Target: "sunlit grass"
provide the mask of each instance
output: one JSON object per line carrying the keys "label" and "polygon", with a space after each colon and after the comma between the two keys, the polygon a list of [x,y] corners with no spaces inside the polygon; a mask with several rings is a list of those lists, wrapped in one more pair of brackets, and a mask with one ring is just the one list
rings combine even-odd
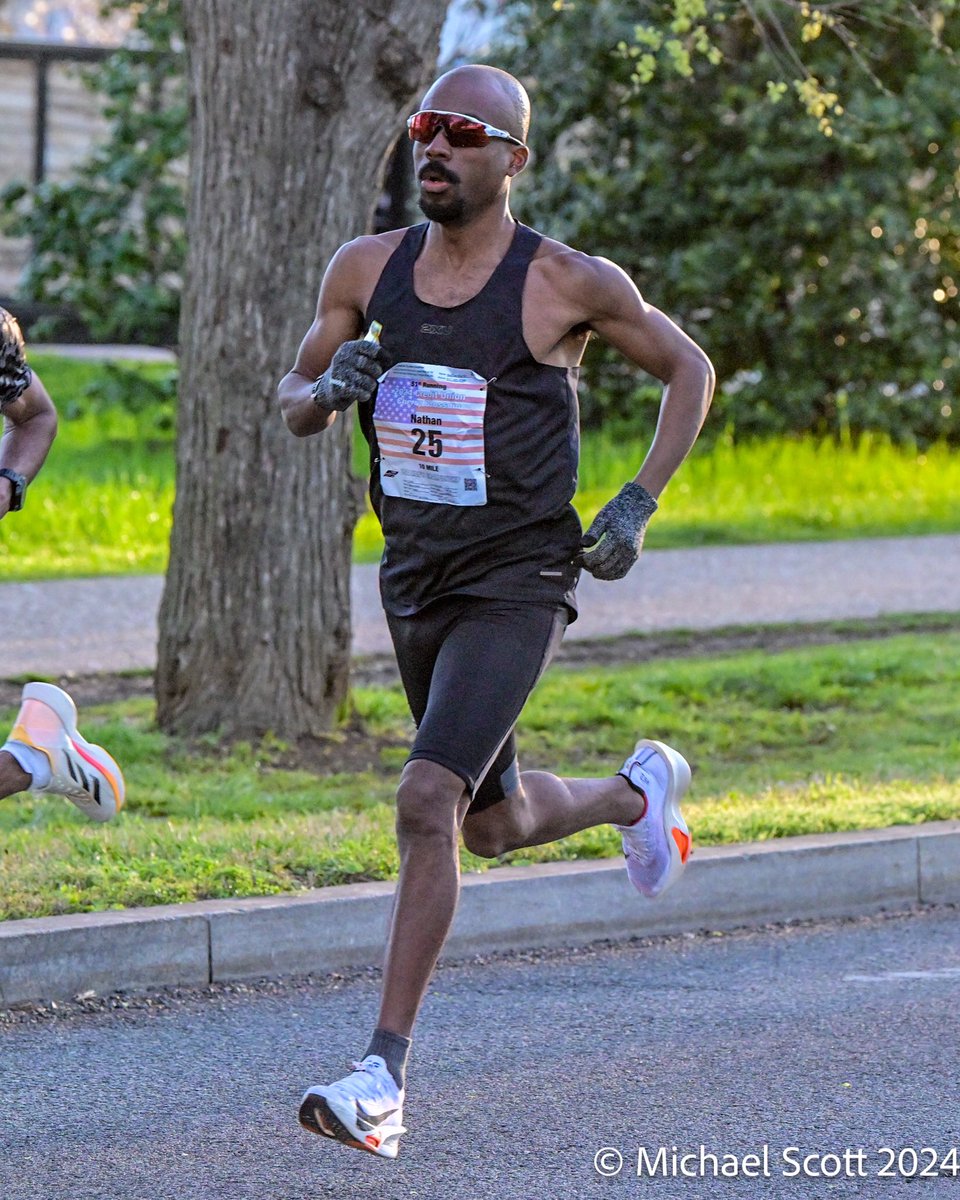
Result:
{"label": "sunlit grass", "polygon": [[[694,767],[694,783],[684,810],[699,846],[781,836],[960,818],[960,630],[818,646],[776,654],[758,652],[600,669],[553,668],[539,685],[521,719],[519,737],[522,765],[572,776],[604,776],[616,769],[638,735],[655,736],[681,749]],[[109,747],[125,769],[129,805],[112,825],[93,826],[61,799],[22,797],[0,803],[0,914],[7,918],[217,897],[257,895],[349,881],[391,878],[397,871],[392,791],[413,729],[400,688],[358,689],[355,717],[382,749],[376,770],[322,775],[282,767],[286,749],[274,739],[224,750],[212,739],[191,746],[156,731],[150,701],[138,700],[82,713],[84,734]],[[508,856],[511,864],[617,855],[619,843],[614,829],[605,825],[549,846]],[[464,869],[483,869],[490,865],[463,851]],[[6,728],[14,713],[0,712],[0,728]]]}
{"label": "sunlit grass", "polygon": [[[31,359],[58,406],[60,430],[41,473],[31,487],[24,510],[0,523],[0,580],[111,574],[161,572],[166,566],[174,490],[173,434],[158,427],[154,411],[133,414],[114,407],[99,408],[96,395],[87,395],[87,388],[95,388],[103,369],[95,362],[32,355]],[[136,364],[137,371],[156,378],[169,368],[154,364]]]}
{"label": "sunlit grass", "polygon": [[[877,536],[896,536],[960,531],[960,451],[936,444],[924,452],[893,445],[887,438],[865,436],[854,446],[808,438],[775,438],[738,445],[722,439],[707,451],[695,449],[668,486],[644,541],[648,548],[671,548],[713,544],[739,544]],[[585,528],[597,512],[640,467],[646,447],[639,437],[633,444],[597,431],[583,436],[579,490],[575,502]],[[369,512],[360,519],[355,536],[355,556],[362,561],[377,561],[383,545],[376,519]]]}

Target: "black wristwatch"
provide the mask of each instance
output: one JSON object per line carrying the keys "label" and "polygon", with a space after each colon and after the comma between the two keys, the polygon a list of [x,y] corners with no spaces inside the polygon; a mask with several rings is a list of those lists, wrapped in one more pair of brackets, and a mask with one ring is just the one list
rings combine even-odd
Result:
{"label": "black wristwatch", "polygon": [[10,480],[13,488],[9,511],[18,511],[23,508],[27,482],[26,477],[10,468],[0,468],[0,477]]}

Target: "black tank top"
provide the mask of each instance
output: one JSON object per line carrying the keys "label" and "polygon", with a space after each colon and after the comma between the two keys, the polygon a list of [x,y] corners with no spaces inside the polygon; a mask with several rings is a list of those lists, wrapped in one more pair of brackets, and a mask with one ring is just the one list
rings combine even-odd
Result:
{"label": "black tank top", "polygon": [[[423,247],[428,225],[410,227],[382,272],[366,313],[366,325],[375,320],[382,325],[381,342],[393,361],[470,369],[488,382],[483,434],[486,504],[469,507],[384,494],[374,416],[376,402],[360,406],[360,424],[370,446],[370,496],[384,533],[385,547],[379,576],[384,609],[396,616],[411,615],[435,599],[457,593],[520,601],[565,602],[576,619],[574,591],[579,573],[571,561],[580,549],[581,525],[571,502],[576,489],[579,448],[577,370],[541,364],[532,357],[522,334],[522,298],[528,266],[542,238],[520,223],[507,253],[478,295],[458,306],[440,307],[420,302],[414,290],[414,264]],[[425,434],[413,426],[398,433],[422,445]]]}

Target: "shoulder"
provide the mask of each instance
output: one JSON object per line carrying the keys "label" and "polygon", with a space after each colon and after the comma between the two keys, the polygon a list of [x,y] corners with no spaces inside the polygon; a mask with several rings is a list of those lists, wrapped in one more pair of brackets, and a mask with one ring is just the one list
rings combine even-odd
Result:
{"label": "shoulder", "polygon": [[341,246],[330,261],[325,273],[321,293],[321,305],[347,305],[363,311],[388,260],[403,240],[407,230],[401,229],[381,234],[360,236]]}
{"label": "shoulder", "polygon": [[582,310],[584,322],[589,322],[621,309],[626,300],[639,301],[638,289],[624,270],[608,259],[584,253],[556,240],[544,236],[532,261],[539,280],[554,296],[562,297]]}
{"label": "shoulder", "polygon": [[408,229],[399,229],[380,234],[362,235],[341,246],[331,261],[329,270],[364,272],[382,268],[406,235]]}

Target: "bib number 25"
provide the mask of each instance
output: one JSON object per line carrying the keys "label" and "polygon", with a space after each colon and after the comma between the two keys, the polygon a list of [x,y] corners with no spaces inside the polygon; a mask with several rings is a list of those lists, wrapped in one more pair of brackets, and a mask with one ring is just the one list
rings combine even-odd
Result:
{"label": "bib number 25", "polygon": [[436,430],[426,431],[420,428],[414,428],[409,431],[414,440],[414,445],[411,452],[416,455],[438,458],[442,456],[442,440],[441,433]]}

